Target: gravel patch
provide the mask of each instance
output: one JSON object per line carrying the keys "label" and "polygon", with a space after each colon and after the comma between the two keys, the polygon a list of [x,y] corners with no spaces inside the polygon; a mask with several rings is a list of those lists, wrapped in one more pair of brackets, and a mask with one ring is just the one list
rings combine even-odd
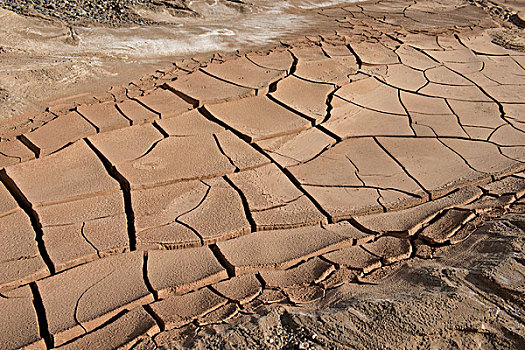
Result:
{"label": "gravel patch", "polygon": [[135,10],[139,8],[146,8],[153,11],[163,9],[168,11],[173,15],[189,16],[197,14],[187,6],[186,0],[105,0],[101,1],[97,0],[0,0],[0,7],[22,15],[41,15],[51,18],[56,19],[69,24],[90,23],[97,23],[107,25],[138,24],[154,24],[156,23],[140,17]]}

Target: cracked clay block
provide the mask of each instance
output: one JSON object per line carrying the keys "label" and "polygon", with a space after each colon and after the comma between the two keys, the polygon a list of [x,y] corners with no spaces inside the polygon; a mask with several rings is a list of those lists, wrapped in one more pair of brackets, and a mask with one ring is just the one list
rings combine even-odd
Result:
{"label": "cracked clay block", "polygon": [[[142,304],[146,304],[153,301],[153,297],[144,284],[143,273],[143,252],[132,252],[117,256],[101,259],[75,268],[37,282],[45,310],[48,323],[48,328],[53,337],[55,346],[60,345],[73,338],[85,333],[84,329],[91,331],[124,309],[129,309]],[[103,294],[106,298],[100,298]]]}
{"label": "cracked clay block", "polygon": [[143,96],[137,98],[139,102],[150,109],[158,114],[162,119],[167,118],[173,117],[181,114],[191,109],[193,106],[178,96],[174,93],[168,90],[161,89],[157,89],[147,95]]}
{"label": "cracked clay block", "polygon": [[228,278],[228,274],[215,257],[209,247],[200,247],[181,250],[164,250],[150,251],[148,254],[148,263],[147,268],[149,281],[160,298],[164,298],[171,294],[181,295]]}
{"label": "cracked clay block", "polygon": [[239,132],[251,142],[284,135],[300,131],[309,127],[310,122],[294,113],[293,113],[273,102],[263,95],[258,97],[248,98],[216,105],[206,106],[207,111],[214,117]]}
{"label": "cracked clay block", "polygon": [[89,105],[84,105],[77,107],[77,111],[95,126],[99,132],[103,132],[125,127],[130,125],[130,121],[128,120],[117,110],[114,102],[107,102],[105,103],[100,103]]}
{"label": "cracked clay block", "polygon": [[93,134],[95,134],[96,130],[92,125],[76,112],[72,112],[65,115],[60,116],[35,130],[23,135],[22,136],[22,141],[33,146],[41,156],[49,154],[56,151],[70,143]]}
{"label": "cracked clay block", "polygon": [[29,286],[25,286],[5,293],[0,298],[0,310],[3,310],[0,314],[0,343],[4,349],[19,349],[24,348],[37,350],[46,348],[44,341],[41,337],[37,315],[32,300],[33,297]]}
{"label": "cracked clay block", "polygon": [[109,176],[102,163],[85,142],[79,141],[63,150],[44,158],[34,160],[7,168],[6,171],[8,175],[17,185],[33,206],[60,202],[92,196],[98,193],[102,193],[120,189],[119,183]]}
{"label": "cracked clay block", "polygon": [[284,71],[261,67],[255,64],[245,57],[233,59],[222,63],[212,63],[201,69],[204,71],[214,76],[237,85],[258,90],[262,89],[286,75]]}
{"label": "cracked clay block", "polygon": [[152,336],[160,331],[159,327],[151,315],[141,307],[137,307],[121,316],[116,320],[104,327],[82,337],[59,348],[62,350],[101,349],[106,348],[119,348],[124,347],[129,344],[137,338],[144,335]]}
{"label": "cracked clay block", "polygon": [[262,167],[229,175],[229,177],[246,197],[251,214],[258,228],[263,229],[272,227],[297,226],[322,222],[325,218],[315,207],[275,165],[271,164]]}
{"label": "cracked clay block", "polygon": [[249,88],[237,86],[220,80],[197,70],[196,72],[180,77],[176,80],[166,84],[169,89],[179,94],[194,105],[199,106],[224,102],[255,95],[255,90]]}
{"label": "cracked clay block", "polygon": [[210,289],[205,288],[198,291],[186,294],[181,296],[175,295],[154,303],[151,306],[153,311],[162,321],[166,329],[179,328],[208,313],[219,308],[227,303],[226,299],[212,292]]}
{"label": "cracked clay block", "polygon": [[330,231],[331,227],[336,225],[329,225],[324,228],[317,226],[296,228],[285,230],[264,231],[222,242],[217,243],[219,250],[232,267],[236,275],[270,269],[285,269],[294,265],[301,261],[324,253],[352,243],[353,237],[344,235],[342,231]]}

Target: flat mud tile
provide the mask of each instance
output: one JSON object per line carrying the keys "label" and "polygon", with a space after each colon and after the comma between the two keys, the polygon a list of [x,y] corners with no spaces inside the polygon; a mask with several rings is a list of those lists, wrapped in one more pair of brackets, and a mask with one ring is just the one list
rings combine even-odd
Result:
{"label": "flat mud tile", "polygon": [[394,51],[379,43],[362,42],[360,43],[353,43],[350,45],[352,48],[360,58],[362,62],[373,65],[384,64],[392,64],[399,63],[399,59]]}
{"label": "flat mud tile", "polygon": [[399,100],[398,94],[398,90],[382,83],[371,77],[350,83],[344,86],[334,94],[345,100],[367,109],[390,114],[407,115]]}
{"label": "flat mud tile", "polygon": [[410,136],[414,135],[409,122],[409,118],[405,115],[398,115],[388,114],[360,107],[354,104],[348,102],[336,96],[332,101],[333,110],[332,108],[330,119],[321,125],[338,136],[343,139],[345,138],[369,136]]}
{"label": "flat mud tile", "polygon": [[435,67],[439,65],[439,64],[411,46],[407,44],[403,44],[395,51],[400,58],[402,64],[409,67],[416,69],[423,70]]}
{"label": "flat mud tile", "polygon": [[202,72],[198,71],[180,77],[174,81],[166,83],[167,87],[181,96],[195,106],[199,106],[235,100],[241,98],[255,95],[255,90],[245,87],[238,86],[220,80]]}
{"label": "flat mud tile", "polygon": [[47,155],[56,151],[67,145],[80,139],[96,133],[96,129],[86,120],[76,112],[71,112],[65,115],[62,115],[35,130],[21,136],[21,140],[41,156]]}
{"label": "flat mud tile", "polygon": [[439,97],[443,98],[467,101],[480,102],[488,102],[492,101],[491,99],[475,86],[443,85],[434,83],[431,83],[420,89],[419,93],[433,97]]}
{"label": "flat mud tile", "polygon": [[475,213],[470,211],[454,209],[450,209],[442,216],[421,231],[420,236],[424,240],[434,244],[440,244],[444,243],[459,230],[461,226],[475,217]]}
{"label": "flat mud tile", "polygon": [[312,159],[324,150],[328,148],[336,142],[333,138],[315,128],[312,128],[298,133],[257,142],[257,144],[273,158],[280,166],[287,167],[297,165]]}
{"label": "flat mud tile", "polygon": [[499,196],[514,194],[518,199],[525,194],[525,179],[520,177],[509,176],[501,180],[493,182],[482,187],[491,194]]}
{"label": "flat mud tile", "polygon": [[226,61],[222,63],[213,63],[209,64],[204,68],[202,70],[214,76],[240,86],[259,90],[267,88],[272,83],[285,76],[285,72],[281,70],[276,70],[268,68],[263,68],[255,64],[246,58],[242,57]]}
{"label": "flat mud tile", "polygon": [[306,286],[314,283],[318,283],[326,278],[331,273],[335,270],[334,266],[318,258],[314,258],[295,267],[286,270],[268,271],[261,271],[261,276],[266,283],[265,287],[277,287],[275,288],[291,287]]}
{"label": "flat mud tile", "polygon": [[525,146],[525,133],[507,124],[497,129],[491,136],[489,140],[499,145],[504,146]]}
{"label": "flat mud tile", "polygon": [[450,85],[461,86],[472,86],[473,84],[468,80],[448,68],[444,66],[439,66],[437,67],[431,68],[425,71],[425,75],[431,83]]}
{"label": "flat mud tile", "polygon": [[124,309],[130,309],[153,301],[153,297],[149,292],[144,283],[143,274],[143,252],[133,252],[102,259],[75,268],[37,282],[45,310],[48,323],[48,328],[53,337],[55,346],[58,346],[72,339],[96,328],[116,315]]}
{"label": "flat mud tile", "polygon": [[320,281],[320,286],[325,289],[331,289],[336,288],[344,284],[356,281],[359,271],[346,268],[347,267],[340,266],[339,268],[330,275],[329,275],[327,279],[321,282]]}
{"label": "flat mud tile", "polygon": [[412,121],[412,125],[418,137],[427,136],[434,137],[432,136],[458,138],[469,138],[469,135],[466,133],[458,122],[456,116],[452,114],[438,115],[431,115],[415,113],[410,113]]}
{"label": "flat mud tile", "polygon": [[482,195],[482,191],[476,187],[467,187],[454,192],[446,196],[403,210],[364,216],[357,216],[352,219],[366,229],[378,233],[405,233],[410,236],[414,234],[443,210],[456,205],[464,205],[478,198]]}
{"label": "flat mud tile", "polygon": [[92,196],[98,193],[105,193],[121,189],[118,182],[110,177],[100,160],[84,141],[80,141],[52,155],[6,168],[7,175],[13,180],[33,206],[39,206],[45,204],[55,203]]}
{"label": "flat mud tile", "polygon": [[163,138],[162,134],[151,124],[143,124],[94,135],[88,139],[95,147],[99,151],[114,165],[120,163],[138,158],[144,154]]}
{"label": "flat mud tile", "polygon": [[258,232],[216,244],[228,263],[232,265],[236,275],[256,272],[269,269],[286,269],[302,261],[352,243],[352,238],[329,230],[330,224],[326,230],[318,226]]}
{"label": "flat mud tile", "polygon": [[142,336],[148,335],[152,336],[160,331],[154,319],[141,307],[137,307],[121,316],[117,319],[105,326],[72,342],[60,347],[61,350],[80,350],[85,349],[124,348],[138,338]]}
{"label": "flat mud tile", "polygon": [[247,57],[256,64],[262,67],[278,70],[281,70],[289,73],[293,63],[293,58],[290,53],[286,50],[274,50],[267,53],[253,53],[247,54]]}
{"label": "flat mud tile", "polygon": [[152,92],[147,95],[141,96],[136,99],[142,104],[158,114],[159,114],[162,119],[167,118],[174,117],[183,113],[189,110],[193,107],[192,105],[181,98],[171,91],[158,88]]}
{"label": "flat mud tile", "polygon": [[117,107],[124,116],[131,120],[132,125],[136,125],[151,122],[155,120],[159,119],[159,115],[153,112],[136,101],[134,100],[127,100],[116,104]]}
{"label": "flat mud tile", "polygon": [[[497,104],[493,102],[484,103],[480,102],[475,102],[452,100],[447,100],[453,112],[458,116],[460,122],[464,125],[483,127],[494,129],[502,125],[506,122],[501,118],[499,108]],[[510,114],[512,116],[513,113],[505,109],[505,112]]]}
{"label": "flat mud tile", "polygon": [[258,97],[248,98],[236,101],[224,103],[217,105],[206,106],[207,110],[211,115],[243,135],[248,140],[252,142],[293,133],[307,129],[312,123],[263,96]]}
{"label": "flat mud tile", "polygon": [[403,166],[407,173],[411,174],[422,186],[434,196],[438,197],[446,194],[457,188],[470,184],[476,184],[488,180],[488,175],[471,169],[459,156],[435,139],[383,138],[377,139],[393,157]]}
{"label": "flat mud tile", "polygon": [[193,110],[182,114],[176,118],[158,121],[158,125],[167,133],[171,136],[192,136],[204,134],[215,134],[225,130],[224,128],[213,122],[207,119],[197,110]]}
{"label": "flat mud tile", "polygon": [[284,288],[285,295],[287,295],[290,301],[295,304],[307,304],[312,303],[321,299],[325,296],[325,291],[322,287],[315,285],[310,286],[290,287]]}
{"label": "flat mud tile", "polygon": [[29,160],[30,160],[35,158],[35,154],[19,140],[15,140],[11,141],[6,141],[0,142],[0,169],[12,165]]}
{"label": "flat mud tile", "polygon": [[166,329],[179,328],[219,308],[227,303],[226,299],[212,292],[210,289],[205,288],[198,291],[186,294],[181,296],[175,295],[154,303],[151,306],[153,311],[162,321]]}
{"label": "flat mud tile", "polygon": [[369,273],[371,271],[381,267],[381,263],[380,258],[376,256],[371,254],[360,246],[351,246],[323,255],[324,258],[337,265],[356,270],[360,270],[365,273]]}
{"label": "flat mud tile", "polygon": [[10,193],[3,183],[0,183],[0,218],[7,215],[19,210],[19,207],[15,199]]}
{"label": "flat mud tile", "polygon": [[262,288],[260,281],[253,275],[243,275],[235,277],[229,279],[218,283],[212,286],[217,292],[229,299],[237,302],[241,304],[245,304],[251,301],[261,294]]}
{"label": "flat mud tile", "polygon": [[33,296],[29,286],[25,286],[14,290],[2,293],[5,297],[0,297],[0,308],[2,311],[0,314],[1,333],[0,334],[0,346],[5,349],[19,349],[24,348],[37,350],[46,348],[44,341],[41,337],[37,315],[32,302]]}
{"label": "flat mud tile", "polygon": [[479,172],[492,175],[498,178],[507,175],[511,174],[524,169],[525,165],[522,163],[504,156],[499,152],[499,148],[492,143],[480,141],[457,139],[442,139],[443,143],[459,154],[474,169]]}
{"label": "flat mud tile", "polygon": [[412,251],[412,246],[409,240],[407,239],[398,238],[389,236],[381,237],[374,242],[363,245],[364,248],[373,254],[382,258],[383,262],[386,264],[391,264],[398,261],[403,260],[410,258]]}
{"label": "flat mud tile", "polygon": [[395,64],[393,65],[389,65],[388,68],[387,73],[380,79],[391,85],[404,90],[416,91],[423,86],[428,82],[423,72],[414,69],[402,64]]}
{"label": "flat mud tile", "polygon": [[300,79],[292,75],[280,81],[277,85],[277,90],[271,95],[276,99],[291,108],[306,116],[317,124],[323,121],[327,113],[327,100],[329,93],[334,89],[330,85],[315,83]]}
{"label": "flat mud tile", "polygon": [[275,289],[265,288],[262,292],[257,301],[260,301],[265,304],[272,304],[286,301],[287,297],[282,291]]}
{"label": "flat mud tile", "polygon": [[197,323],[199,326],[203,326],[212,324],[216,324],[224,322],[234,317],[239,313],[240,309],[238,305],[234,303],[229,303],[197,319]]}
{"label": "flat mud tile", "polygon": [[77,107],[77,111],[88,120],[97,128],[99,132],[104,132],[125,127],[130,125],[130,122],[117,110],[114,102],[106,102],[104,103],[100,103],[88,105],[82,105]]}
{"label": "flat mud tile", "polygon": [[322,59],[314,60],[303,60],[299,59],[294,75],[307,80],[319,83],[330,84],[340,86],[346,84],[350,81],[349,76],[355,74],[358,68],[355,58],[352,56],[350,57],[335,57],[331,58],[323,57]]}
{"label": "flat mud tile", "polygon": [[260,229],[290,227],[320,223],[326,219],[316,208],[313,203],[306,198],[279,169],[276,165],[268,165],[230,175],[229,177],[246,197],[251,214],[259,230]]}
{"label": "flat mud tile", "polygon": [[431,97],[409,92],[401,91],[400,94],[400,99],[403,104],[409,113],[417,113],[429,115],[444,115],[451,114],[450,109],[444,99]]}
{"label": "flat mud tile", "polygon": [[201,247],[178,250],[157,250],[148,252],[148,263],[147,265],[148,277],[153,288],[158,294],[159,298],[164,298],[171,294],[181,295],[228,278],[228,275],[226,271],[217,260],[211,250],[207,247]]}
{"label": "flat mud tile", "polygon": [[250,224],[246,217],[242,201],[236,190],[222,179],[208,180],[210,188],[202,203],[190,212],[181,215],[178,220],[195,230],[202,239],[204,244],[207,245],[223,240],[242,235],[250,232]]}
{"label": "flat mud tile", "polygon": [[212,135],[203,136],[197,135],[186,137],[169,137],[158,142],[149,152],[138,158],[117,165],[117,169],[129,182],[134,189],[157,186],[183,181],[221,176],[234,171],[235,167],[221,151]]}

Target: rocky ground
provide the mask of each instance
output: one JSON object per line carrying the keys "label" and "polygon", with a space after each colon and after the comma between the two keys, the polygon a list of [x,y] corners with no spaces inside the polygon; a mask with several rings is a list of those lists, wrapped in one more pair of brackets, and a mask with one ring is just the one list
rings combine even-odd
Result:
{"label": "rocky ground", "polygon": [[0,131],[0,348],[11,349],[26,347],[48,349],[119,348],[149,349],[192,348],[344,349],[348,348],[421,349],[447,348],[518,349],[524,347],[525,139],[524,118],[525,54],[520,29],[511,19],[517,12],[509,7],[457,1],[375,1],[311,10],[319,25],[306,35],[283,38],[269,48],[214,53],[173,60],[172,64],[128,84],[115,86],[104,93],[78,96],[48,104],[45,111],[3,120]]}

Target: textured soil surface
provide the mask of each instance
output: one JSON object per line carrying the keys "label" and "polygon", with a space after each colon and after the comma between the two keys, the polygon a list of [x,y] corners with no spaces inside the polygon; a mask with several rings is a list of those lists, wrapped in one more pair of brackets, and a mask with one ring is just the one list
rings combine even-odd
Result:
{"label": "textured soil surface", "polygon": [[525,53],[521,45],[520,28],[511,22],[510,7],[491,15],[486,7],[459,1],[376,1],[314,9],[321,23],[317,34],[281,40],[270,48],[211,54],[182,59],[126,85],[115,86],[104,94],[76,96],[48,105],[45,112],[5,119],[0,126],[0,349],[34,348],[91,349],[245,348],[294,349],[447,348],[518,349],[524,347],[525,223]]}

